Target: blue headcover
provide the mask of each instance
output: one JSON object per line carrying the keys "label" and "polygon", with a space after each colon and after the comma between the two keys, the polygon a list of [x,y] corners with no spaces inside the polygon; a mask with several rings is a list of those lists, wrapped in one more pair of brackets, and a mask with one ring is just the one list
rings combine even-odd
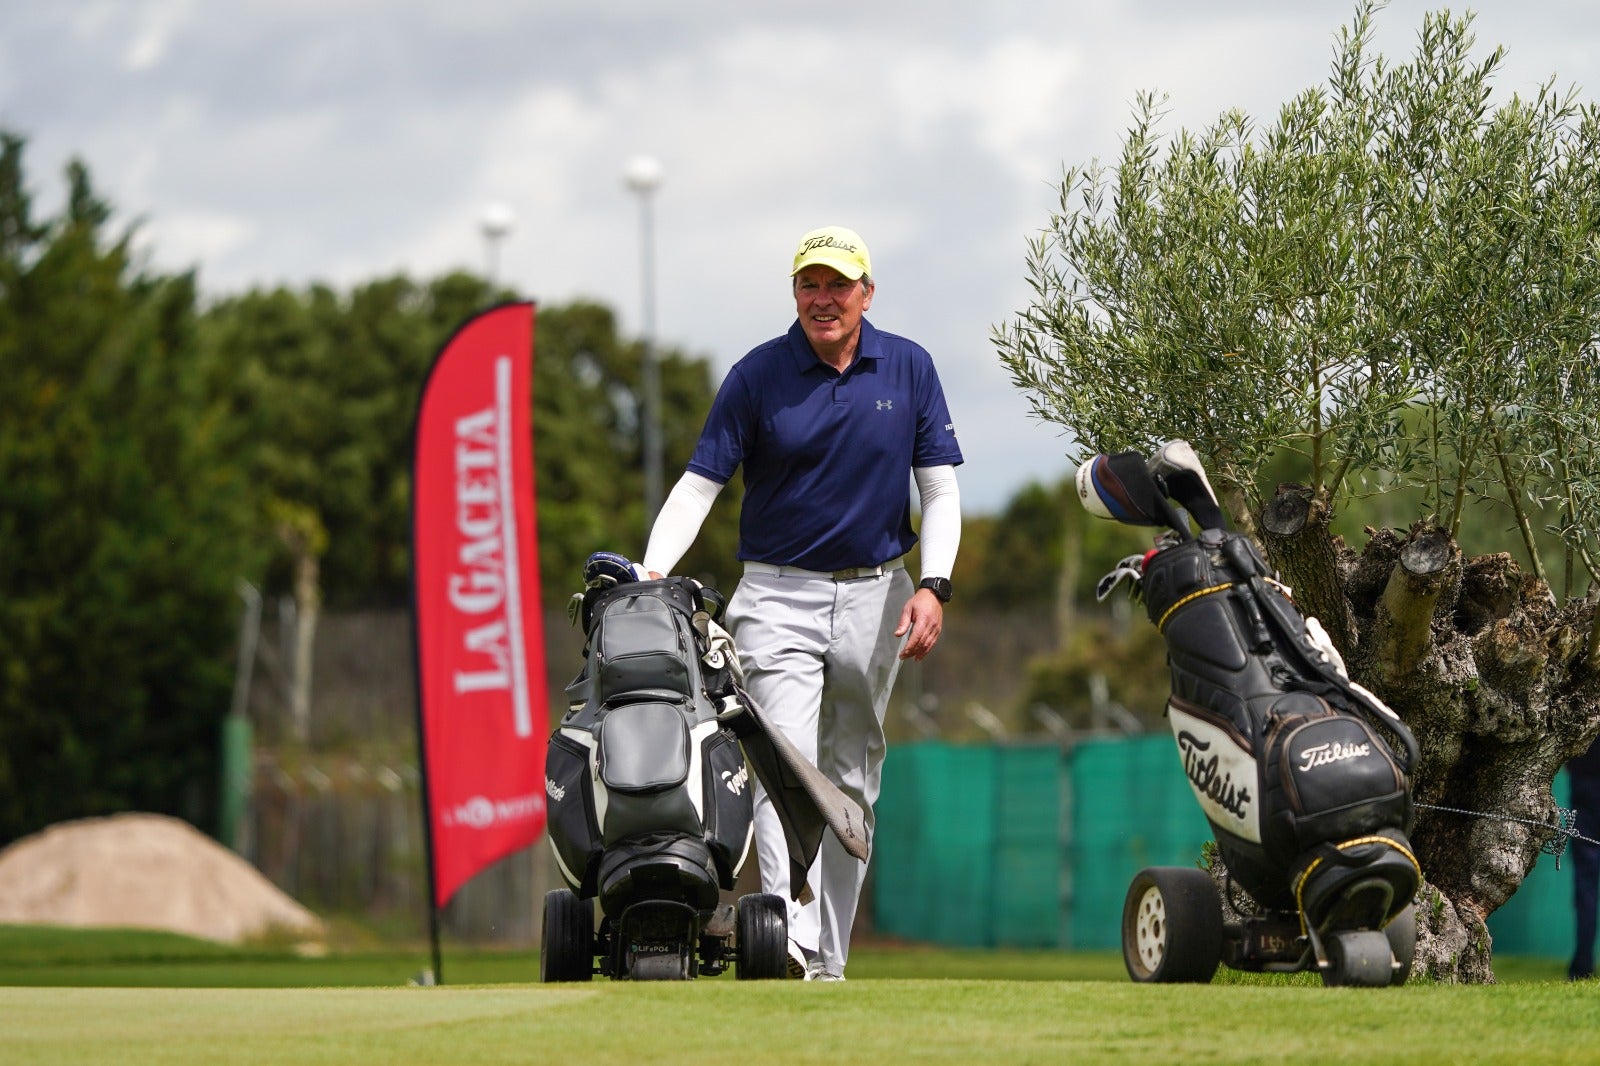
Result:
{"label": "blue headcover", "polygon": [[583,574],[585,589],[601,589],[645,579],[646,575],[640,566],[622,555],[607,551],[598,551],[591,554],[584,567]]}

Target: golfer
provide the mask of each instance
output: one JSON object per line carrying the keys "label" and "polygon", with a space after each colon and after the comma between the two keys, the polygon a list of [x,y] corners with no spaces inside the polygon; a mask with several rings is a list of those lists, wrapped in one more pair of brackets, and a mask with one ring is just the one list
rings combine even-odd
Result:
{"label": "golfer", "polygon": [[[750,693],[798,750],[862,807],[869,847],[885,752],[884,715],[901,660],[925,658],[938,641],[960,534],[960,502],[953,468],[963,461],[936,369],[927,350],[905,338],[878,330],[863,317],[876,295],[867,246],[853,230],[826,226],[802,237],[790,270],[797,317],[786,334],[757,347],[732,367],[718,392],[686,472],[666,499],[649,539],[643,566],[656,577],[670,572],[692,543],[722,486],[742,467],[744,484],[738,555],[745,570],[726,611]],[[815,899],[803,906],[789,902],[789,976],[813,980],[842,980],[866,868],[826,833],[807,882]],[[763,889],[791,900],[787,844],[772,802],[759,784],[755,791],[755,834]],[[922,514],[921,582],[914,587],[903,558],[918,539],[911,526],[910,486],[914,477]]]}

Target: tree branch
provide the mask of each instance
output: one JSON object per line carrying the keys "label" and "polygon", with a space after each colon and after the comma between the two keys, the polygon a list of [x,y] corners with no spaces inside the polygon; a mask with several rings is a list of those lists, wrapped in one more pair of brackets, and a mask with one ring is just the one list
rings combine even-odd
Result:
{"label": "tree branch", "polygon": [[[1503,429],[1497,422],[1493,431],[1496,459],[1500,469],[1503,484],[1534,573],[1548,587],[1549,583],[1527,514],[1521,503],[1521,495],[1514,480],[1504,445]],[[1484,417],[1489,417],[1487,410]]]}
{"label": "tree branch", "polygon": [[1460,569],[1460,555],[1452,537],[1445,531],[1426,523],[1418,523],[1402,549],[1380,599],[1380,614],[1377,636],[1376,662],[1392,681],[1413,673],[1431,646],[1431,626],[1436,607],[1451,571]]}
{"label": "tree branch", "polygon": [[1319,619],[1342,655],[1353,650],[1356,630],[1355,620],[1340,579],[1338,548],[1329,531],[1330,512],[1324,495],[1298,484],[1280,484],[1273,498],[1263,508],[1260,525],[1260,538],[1270,558],[1293,590],[1293,598],[1302,613]]}

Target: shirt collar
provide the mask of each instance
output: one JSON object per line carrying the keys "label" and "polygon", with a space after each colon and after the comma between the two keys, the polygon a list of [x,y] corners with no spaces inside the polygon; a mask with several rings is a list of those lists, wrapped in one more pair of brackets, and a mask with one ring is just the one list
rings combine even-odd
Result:
{"label": "shirt collar", "polygon": [[[828,367],[814,353],[797,317],[787,333],[788,346],[798,372],[803,373],[813,369]],[[867,319],[863,318],[855,361],[851,365],[862,360],[875,360],[881,357],[881,344],[878,332]]]}

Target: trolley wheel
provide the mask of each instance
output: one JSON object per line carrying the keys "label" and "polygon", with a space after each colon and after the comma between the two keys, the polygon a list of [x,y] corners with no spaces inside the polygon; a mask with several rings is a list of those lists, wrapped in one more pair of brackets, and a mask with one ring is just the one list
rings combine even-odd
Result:
{"label": "trolley wheel", "polygon": [[1203,870],[1180,867],[1154,867],[1141,870],[1132,881],[1125,900],[1122,921],[1123,956],[1128,973],[1136,983],[1209,983],[1221,960],[1224,931],[1220,899],[1215,884]]}
{"label": "trolley wheel", "polygon": [[742,980],[784,979],[787,972],[787,909],[781,896],[769,893],[756,893],[743,896],[737,901],[736,932],[736,978]]}
{"label": "trolley wheel", "polygon": [[1403,985],[1408,979],[1414,964],[1417,933],[1415,904],[1407,905],[1385,928],[1384,932],[1398,966],[1393,968],[1390,983],[1397,986]]}
{"label": "trolley wheel", "polygon": [[545,983],[587,981],[592,980],[594,953],[594,915],[592,902],[581,899],[569,889],[563,888],[547,892],[544,900],[540,968],[540,980]]}
{"label": "trolley wheel", "polygon": [[1375,930],[1356,930],[1333,933],[1325,937],[1324,945],[1330,967],[1322,972],[1324,984],[1330,986],[1380,987],[1390,985],[1393,973],[1393,957],[1388,936],[1384,932]]}

